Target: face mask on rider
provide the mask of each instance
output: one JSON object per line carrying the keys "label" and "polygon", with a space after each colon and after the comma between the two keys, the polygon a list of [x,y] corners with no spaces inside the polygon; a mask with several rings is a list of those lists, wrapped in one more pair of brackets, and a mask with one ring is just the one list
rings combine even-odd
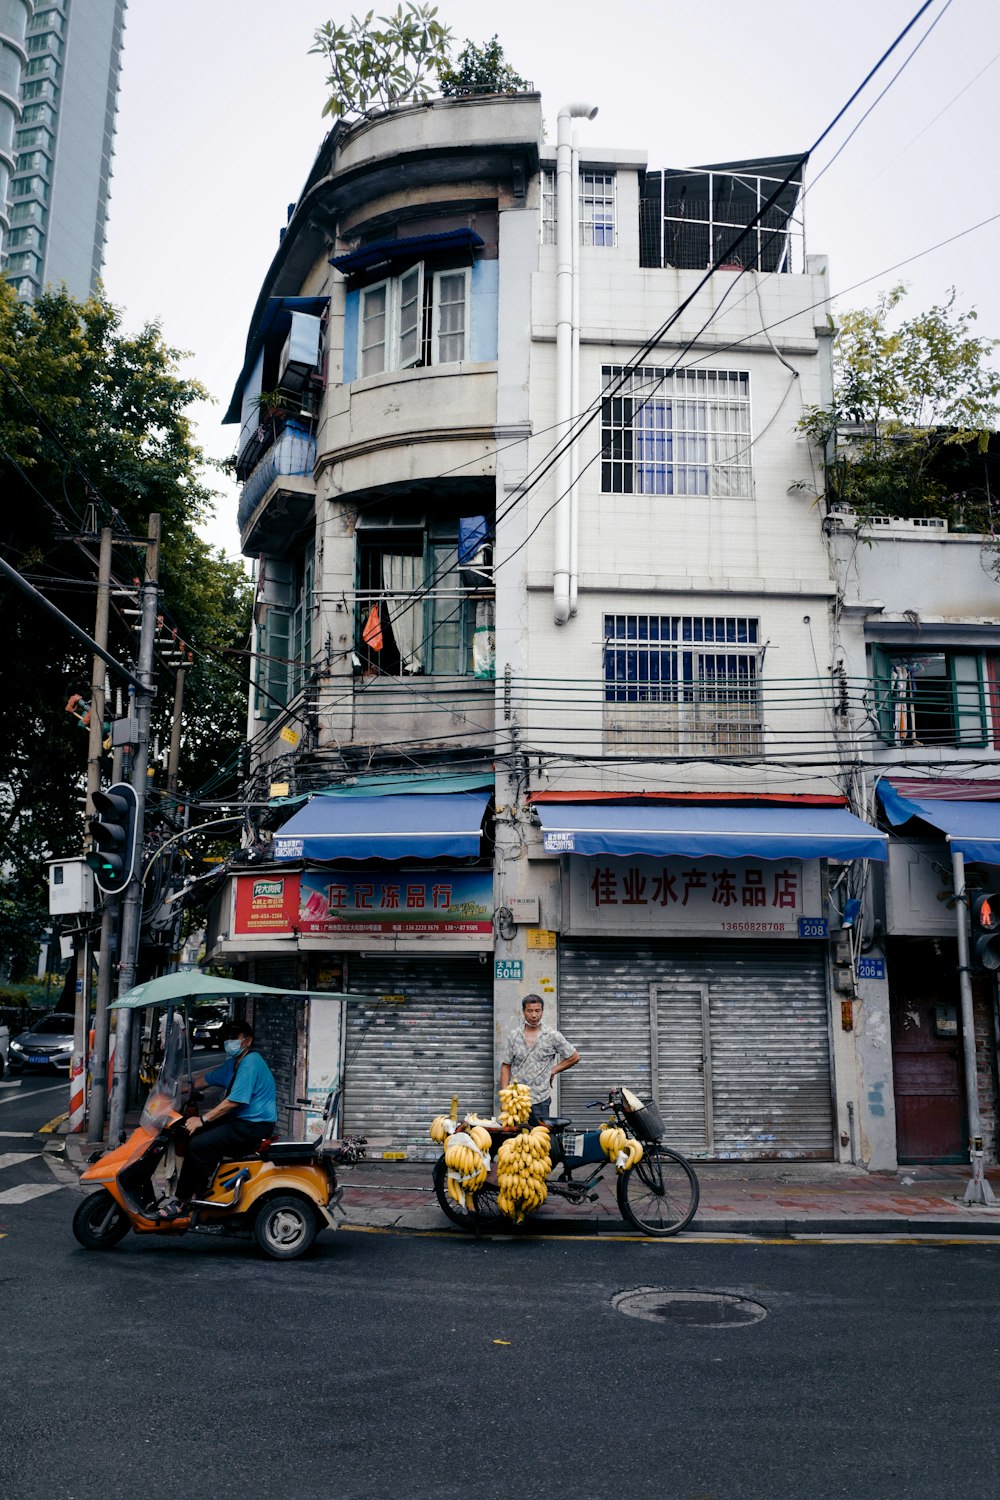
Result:
{"label": "face mask on rider", "polygon": [[224,1047],[226,1054],[231,1057],[237,1056],[242,1051],[242,1041],[238,1038],[224,1040]]}

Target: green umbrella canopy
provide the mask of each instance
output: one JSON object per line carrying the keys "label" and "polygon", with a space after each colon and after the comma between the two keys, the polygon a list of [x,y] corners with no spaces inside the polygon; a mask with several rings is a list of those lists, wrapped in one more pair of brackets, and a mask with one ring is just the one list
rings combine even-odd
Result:
{"label": "green umbrella canopy", "polygon": [[240,996],[268,996],[279,997],[300,996],[323,1000],[356,1000],[377,1002],[378,997],[355,993],[348,995],[341,992],[323,991],[315,992],[275,988],[247,982],[215,977],[193,970],[163,975],[134,987],[113,1002],[111,1008],[135,1010],[192,1000],[202,1000]]}

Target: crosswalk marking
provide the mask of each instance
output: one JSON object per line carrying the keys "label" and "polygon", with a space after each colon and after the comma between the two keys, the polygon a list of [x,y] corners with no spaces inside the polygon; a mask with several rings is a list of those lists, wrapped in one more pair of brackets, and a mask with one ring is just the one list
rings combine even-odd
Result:
{"label": "crosswalk marking", "polygon": [[16,1080],[0,1081],[0,1089],[4,1090],[19,1089],[22,1085],[22,1080],[18,1079]]}
{"label": "crosswalk marking", "polygon": [[63,1184],[57,1183],[48,1185],[23,1185],[0,1192],[0,1204],[13,1205],[23,1204],[37,1198],[63,1189]]}
{"label": "crosswalk marking", "polygon": [[35,1132],[29,1131],[7,1130],[0,1130],[0,1138],[5,1139],[34,1139]]}
{"label": "crosswalk marking", "polygon": [[0,1170],[6,1167],[34,1159],[43,1154],[40,1152],[25,1152],[14,1152],[0,1153]]}

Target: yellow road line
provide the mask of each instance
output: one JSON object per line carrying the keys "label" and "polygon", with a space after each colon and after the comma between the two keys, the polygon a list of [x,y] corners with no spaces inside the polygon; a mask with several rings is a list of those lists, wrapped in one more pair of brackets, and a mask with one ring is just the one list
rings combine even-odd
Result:
{"label": "yellow road line", "polygon": [[53,1133],[68,1117],[68,1110],[58,1115],[38,1129],[36,1133],[42,1134],[49,1133]]}
{"label": "yellow road line", "polygon": [[[529,1239],[533,1242],[548,1241],[563,1243],[634,1243],[666,1249],[681,1246],[689,1248],[699,1245],[838,1246],[870,1245],[875,1246],[911,1245],[915,1246],[986,1247],[999,1243],[996,1236],[967,1236],[960,1238],[944,1236],[915,1236],[859,1235],[836,1237],[811,1236],[807,1237],[708,1236],[656,1238],[638,1235],[579,1235],[532,1234],[523,1236],[501,1231],[497,1233],[484,1233],[481,1238],[492,1240]],[[460,1235],[451,1230],[428,1230],[400,1228],[395,1226],[369,1226],[344,1223],[340,1229],[356,1233],[389,1236],[458,1240]],[[465,1238],[475,1238],[470,1232]]]}

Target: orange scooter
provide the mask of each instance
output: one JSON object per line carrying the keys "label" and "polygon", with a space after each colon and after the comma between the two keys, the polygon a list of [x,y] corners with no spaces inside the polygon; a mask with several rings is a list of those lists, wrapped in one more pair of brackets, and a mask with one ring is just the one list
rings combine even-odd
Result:
{"label": "orange scooter", "polygon": [[73,1233],[84,1249],[108,1250],[121,1241],[131,1228],[136,1234],[176,1235],[195,1233],[252,1238],[263,1253],[275,1259],[290,1260],[302,1255],[323,1228],[335,1229],[343,1190],[337,1186],[336,1165],[357,1162],[364,1154],[364,1140],[333,1141],[331,1136],[336,1116],[333,1094],[326,1099],[323,1134],[318,1140],[265,1142],[257,1152],[219,1164],[204,1198],[192,1201],[189,1214],[167,1221],[158,1218],[155,1175],[162,1166],[169,1179],[175,1168],[175,1136],[183,1131],[184,1110],[195,1101],[186,1046],[187,1026],[175,1025],[167,1035],[163,1061],[137,1127],[123,1144],[101,1155],[81,1174],[81,1182],[96,1188],[80,1205],[73,1219]]}

